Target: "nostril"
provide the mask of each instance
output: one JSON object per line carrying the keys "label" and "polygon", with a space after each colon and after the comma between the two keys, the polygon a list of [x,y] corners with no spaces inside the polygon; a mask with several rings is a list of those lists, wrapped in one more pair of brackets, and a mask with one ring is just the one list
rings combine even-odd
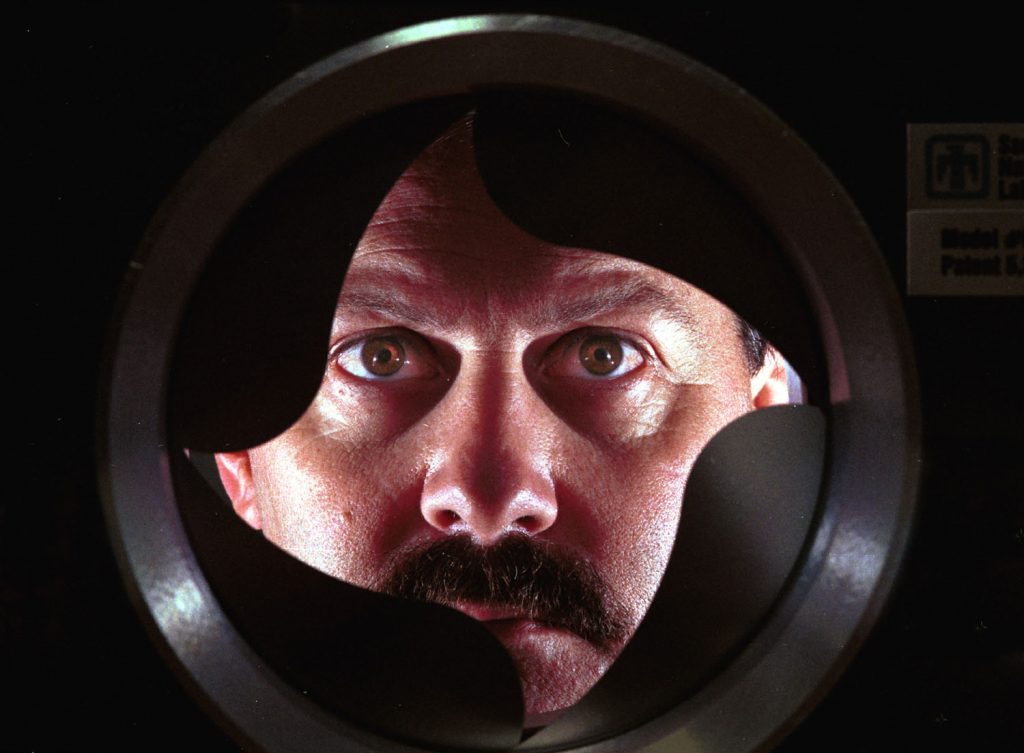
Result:
{"label": "nostril", "polygon": [[541,522],[535,515],[528,515],[519,517],[516,521],[517,526],[527,533],[536,533],[541,527]]}
{"label": "nostril", "polygon": [[438,522],[444,526],[449,526],[453,525],[461,520],[461,517],[454,510],[446,509],[440,511],[438,514]]}

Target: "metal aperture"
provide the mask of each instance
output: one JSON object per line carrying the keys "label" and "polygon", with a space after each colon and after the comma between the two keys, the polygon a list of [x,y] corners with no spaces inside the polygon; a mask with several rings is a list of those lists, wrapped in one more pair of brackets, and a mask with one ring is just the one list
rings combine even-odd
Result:
{"label": "metal aperture", "polygon": [[[772,114],[738,87],[675,51],[615,30],[580,22],[533,16],[481,16],[426,23],[381,36],[332,56],[278,87],[239,118],[199,159],[155,219],[140,251],[122,306],[110,354],[100,466],[108,523],[130,591],[160,644],[169,649],[186,682],[233,731],[263,750],[418,751],[337,720],[273,674],[228,621],[194,558],[175,499],[167,453],[165,406],[171,350],[189,293],[225,229],[243,206],[285,164],[339,129],[401,104],[495,87],[542,88],[610,103],[662,128],[713,165],[749,203],[775,237],[800,280],[819,327],[830,398],[828,452],[818,521],[799,571],[757,636],[717,678],[671,712],[615,737],[574,746],[553,740],[551,750],[626,751],[657,745],[657,751],[748,751],[776,743],[823,696],[867,635],[891,587],[907,539],[917,484],[918,424],[915,376],[895,290],[868,230],[841,187],[810,150]],[[529,747],[544,749],[543,732]]]}

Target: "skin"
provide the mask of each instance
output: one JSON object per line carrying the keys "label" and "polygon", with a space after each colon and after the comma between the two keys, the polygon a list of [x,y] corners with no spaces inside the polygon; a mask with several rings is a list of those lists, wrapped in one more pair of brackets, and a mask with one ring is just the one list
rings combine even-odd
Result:
{"label": "skin", "polygon": [[[512,532],[550,542],[591,562],[625,611],[631,635],[654,598],[675,538],[686,480],[699,451],[724,425],[754,408],[786,401],[786,372],[771,349],[759,373],[750,375],[732,312],[694,287],[654,268],[597,251],[550,245],[519,230],[492,204],[475,170],[468,123],[455,128],[421,155],[386,196],[360,242],[340,294],[322,387],[305,414],[287,431],[261,447],[216,456],[221,476],[238,515],[280,547],[325,573],[369,589],[396,558],[418,545],[465,533],[484,546]],[[523,685],[528,727],[575,703],[599,678],[625,645],[600,648],[574,634],[478,604],[450,605],[486,623],[516,661]],[[381,378],[368,371],[362,357],[368,339],[383,336],[401,344],[405,356],[395,374]],[[590,337],[610,338],[622,348],[622,361],[609,375],[592,375],[579,358]]]}

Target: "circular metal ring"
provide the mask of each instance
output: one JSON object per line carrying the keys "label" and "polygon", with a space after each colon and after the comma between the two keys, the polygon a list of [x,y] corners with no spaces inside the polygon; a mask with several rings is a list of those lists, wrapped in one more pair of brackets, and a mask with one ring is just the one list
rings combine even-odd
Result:
{"label": "circular metal ring", "polygon": [[866,637],[891,587],[907,539],[916,494],[919,422],[913,364],[896,294],[869,231],[841,187],[805,144],[769,111],[735,85],[671,49],[611,29],[581,22],[533,16],[479,16],[427,23],[386,34],[332,56],[278,87],[239,118],[199,159],[160,211],[145,238],[122,302],[108,361],[100,469],[109,528],[130,591],[157,639],[220,718],[263,750],[414,750],[337,721],[268,671],[226,618],[193,556],[176,506],[166,453],[165,399],[172,344],[191,288],[230,220],[283,165],[338,129],[403,103],[497,87],[540,87],[609,102],[659,125],[712,161],[774,233],[801,281],[820,328],[831,401],[829,452],[819,523],[801,570],[760,633],[715,681],[670,713],[624,735],[576,749],[590,751],[635,750],[663,740],[658,750],[745,751],[776,743],[821,698]]}

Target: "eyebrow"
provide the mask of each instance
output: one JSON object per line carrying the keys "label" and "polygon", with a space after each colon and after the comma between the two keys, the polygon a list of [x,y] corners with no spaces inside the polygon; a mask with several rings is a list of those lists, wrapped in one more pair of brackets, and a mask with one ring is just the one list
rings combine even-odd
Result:
{"label": "eyebrow", "polygon": [[345,291],[339,300],[335,316],[348,312],[369,310],[386,318],[401,320],[412,323],[424,323],[437,330],[443,330],[451,328],[451,322],[440,317],[437,311],[414,304],[398,296],[383,293],[375,289]]}
{"label": "eyebrow", "polygon": [[[699,321],[680,298],[645,280],[618,280],[602,286],[600,282],[588,284],[588,292],[564,300],[557,296],[550,302],[528,308],[527,320],[530,326],[558,329],[570,322],[583,322],[630,307],[639,306],[689,332],[699,333]],[[427,326],[436,331],[445,331],[456,327],[459,318],[458,314],[442,312],[433,307],[420,305],[393,293],[385,293],[372,287],[345,291],[339,300],[335,316],[343,316],[347,313],[371,311],[387,319],[402,321],[419,326]]]}
{"label": "eyebrow", "polygon": [[682,328],[693,331],[698,327],[698,320],[679,298],[673,296],[661,288],[651,284],[645,280],[631,280],[624,282],[617,282],[588,294],[554,306],[556,315],[561,321],[570,320],[586,320],[622,309],[637,306],[648,308]]}

